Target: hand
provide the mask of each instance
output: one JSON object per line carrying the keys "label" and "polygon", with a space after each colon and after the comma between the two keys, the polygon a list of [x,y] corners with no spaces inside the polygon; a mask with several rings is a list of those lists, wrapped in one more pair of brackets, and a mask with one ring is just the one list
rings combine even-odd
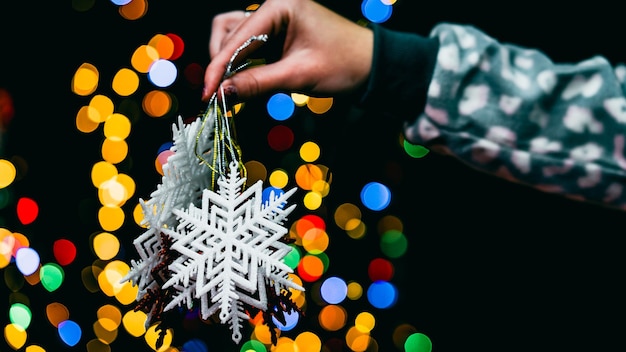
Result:
{"label": "hand", "polygon": [[373,50],[373,35],[371,30],[347,19],[311,0],[266,0],[258,10],[248,16],[242,11],[231,11],[214,16],[209,47],[211,61],[205,72],[205,85],[201,99],[207,102],[218,89],[232,55],[243,43],[255,35],[268,34],[270,42],[274,36],[284,31],[285,39],[280,59],[275,62],[253,67],[241,71],[221,82],[226,95],[235,95],[240,101],[274,90],[286,90],[304,94],[326,96],[350,92],[366,82],[371,69]]}

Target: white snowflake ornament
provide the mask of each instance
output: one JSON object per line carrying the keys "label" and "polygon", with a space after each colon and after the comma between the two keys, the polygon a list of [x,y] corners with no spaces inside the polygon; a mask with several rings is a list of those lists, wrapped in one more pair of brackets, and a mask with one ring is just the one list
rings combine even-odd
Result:
{"label": "white snowflake ornament", "polygon": [[183,304],[191,308],[190,297],[200,302],[201,317],[207,319],[216,312],[222,324],[229,324],[233,339],[237,344],[241,339],[243,322],[250,318],[246,312],[246,305],[265,311],[269,308],[266,289],[271,288],[277,296],[283,290],[294,289],[304,291],[302,287],[291,280],[289,274],[294,271],[282,261],[292,248],[282,240],[289,230],[282,225],[286,218],[294,209],[295,205],[285,208],[288,198],[296,192],[296,187],[287,192],[271,192],[268,200],[263,202],[263,188],[260,180],[243,191],[246,179],[242,177],[237,162],[231,162],[227,173],[217,180],[217,192],[206,188],[202,193],[201,205],[197,207],[192,201],[186,209],[173,209],[179,224],[175,227],[162,230],[172,239],[171,250],[181,254],[168,266],[173,275],[163,285],[163,289],[175,286],[179,288],[170,302],[164,309],[166,311]]}

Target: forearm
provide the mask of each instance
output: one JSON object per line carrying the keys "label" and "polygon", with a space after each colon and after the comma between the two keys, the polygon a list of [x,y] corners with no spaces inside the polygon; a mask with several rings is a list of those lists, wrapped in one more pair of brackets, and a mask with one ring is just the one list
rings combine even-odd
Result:
{"label": "forearm", "polygon": [[[382,87],[383,92],[375,93],[378,89],[369,87],[363,104],[372,104],[375,100],[405,124],[404,132],[407,140],[456,157],[474,168],[545,191],[626,209],[624,141],[626,133],[626,103],[623,79],[605,59],[597,57],[578,64],[556,64],[539,51],[502,44],[472,27],[441,24],[432,31],[431,38],[438,41],[437,57],[432,71],[415,72],[404,68],[394,75],[386,72],[389,68],[376,63],[369,83]],[[393,83],[379,83],[392,78],[402,81]],[[425,82],[428,86],[427,95],[421,95]],[[378,50],[391,45],[376,43]],[[381,41],[394,40],[392,36],[385,36]],[[405,56],[406,63],[396,64],[401,67],[411,61]],[[375,53],[375,57],[389,54]]]}

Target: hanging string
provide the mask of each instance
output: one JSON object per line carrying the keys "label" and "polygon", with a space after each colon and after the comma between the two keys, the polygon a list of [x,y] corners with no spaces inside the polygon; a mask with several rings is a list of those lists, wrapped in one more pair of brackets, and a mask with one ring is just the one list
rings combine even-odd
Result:
{"label": "hanging string", "polygon": [[[242,160],[241,151],[236,141],[233,117],[235,112],[229,110],[224,92],[224,88],[222,84],[223,80],[248,67],[255,62],[252,60],[247,60],[242,64],[233,69],[234,63],[241,51],[256,41],[261,41],[266,42],[269,37],[265,34],[257,36],[253,36],[246,41],[234,52],[229,61],[222,79],[218,88],[222,98],[222,106],[218,105],[217,92],[214,93],[209,101],[208,106],[202,117],[202,124],[196,137],[195,146],[195,154],[198,159],[212,170],[212,178],[211,185],[214,189],[217,178],[225,175],[231,162],[235,161],[239,167],[241,176],[246,178],[246,170]],[[213,122],[213,147],[211,151],[212,159],[209,163],[198,150],[199,140],[208,122]]]}

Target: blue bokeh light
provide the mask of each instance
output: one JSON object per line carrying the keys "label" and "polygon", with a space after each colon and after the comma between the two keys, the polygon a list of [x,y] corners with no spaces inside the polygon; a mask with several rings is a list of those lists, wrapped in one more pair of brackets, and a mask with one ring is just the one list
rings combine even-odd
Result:
{"label": "blue bokeh light", "polygon": [[381,23],[387,21],[391,17],[393,10],[393,6],[388,4],[383,3],[381,0],[363,0],[361,6],[361,10],[364,16],[370,21],[374,23]]}
{"label": "blue bokeh light", "polygon": [[347,286],[346,282],[342,279],[338,277],[328,277],[322,284],[320,288],[320,294],[323,300],[330,304],[338,304],[345,300],[347,293]]}
{"label": "blue bokeh light", "polygon": [[182,351],[189,352],[208,352],[208,347],[206,343],[200,339],[198,338],[193,338],[184,343],[183,346]]}
{"label": "blue bokeh light", "polygon": [[82,331],[79,325],[75,322],[71,320],[66,320],[59,323],[58,326],[58,333],[62,341],[66,344],[71,347],[76,345],[81,339]]}
{"label": "blue bokeh light", "polygon": [[40,257],[37,251],[32,248],[28,247],[22,247],[17,250],[15,257],[16,264],[18,269],[23,275],[28,276],[34,273],[39,269],[40,263]]}
{"label": "blue bokeh light", "polygon": [[111,0],[111,1],[114,5],[121,6],[129,4],[132,0]]}
{"label": "blue bokeh light", "polygon": [[[262,193],[262,202],[263,204],[267,204],[268,202],[272,201],[276,198],[281,196],[284,192],[282,189],[270,186],[266,188],[265,188]],[[284,202],[281,206],[281,209],[285,204]]]}
{"label": "blue bokeh light", "polygon": [[396,287],[389,282],[385,281],[374,281],[368,288],[367,292],[367,296],[368,300],[372,306],[382,309],[386,309],[394,306],[397,301],[397,297],[398,293]]}
{"label": "blue bokeh light", "polygon": [[177,75],[177,68],[174,63],[168,60],[161,59],[155,61],[150,67],[148,74],[148,79],[156,86],[161,88],[168,87],[173,84],[176,79]]}
{"label": "blue bokeh light", "polygon": [[297,324],[299,320],[299,312],[295,311],[290,311],[292,312],[285,312],[284,314],[285,320],[285,324],[283,324],[279,321],[273,316],[272,315],[272,319],[277,328],[281,330],[282,331],[288,331],[293,329]]}
{"label": "blue bokeh light", "polygon": [[274,119],[279,121],[283,121],[291,117],[295,110],[295,104],[292,98],[288,95],[284,93],[276,93],[268,100],[267,105],[267,111],[270,116]]}
{"label": "blue bokeh light", "polygon": [[376,182],[370,182],[363,187],[360,195],[362,203],[368,208],[372,210],[377,211],[384,210],[390,204],[391,198],[391,192],[388,187],[380,183]]}

